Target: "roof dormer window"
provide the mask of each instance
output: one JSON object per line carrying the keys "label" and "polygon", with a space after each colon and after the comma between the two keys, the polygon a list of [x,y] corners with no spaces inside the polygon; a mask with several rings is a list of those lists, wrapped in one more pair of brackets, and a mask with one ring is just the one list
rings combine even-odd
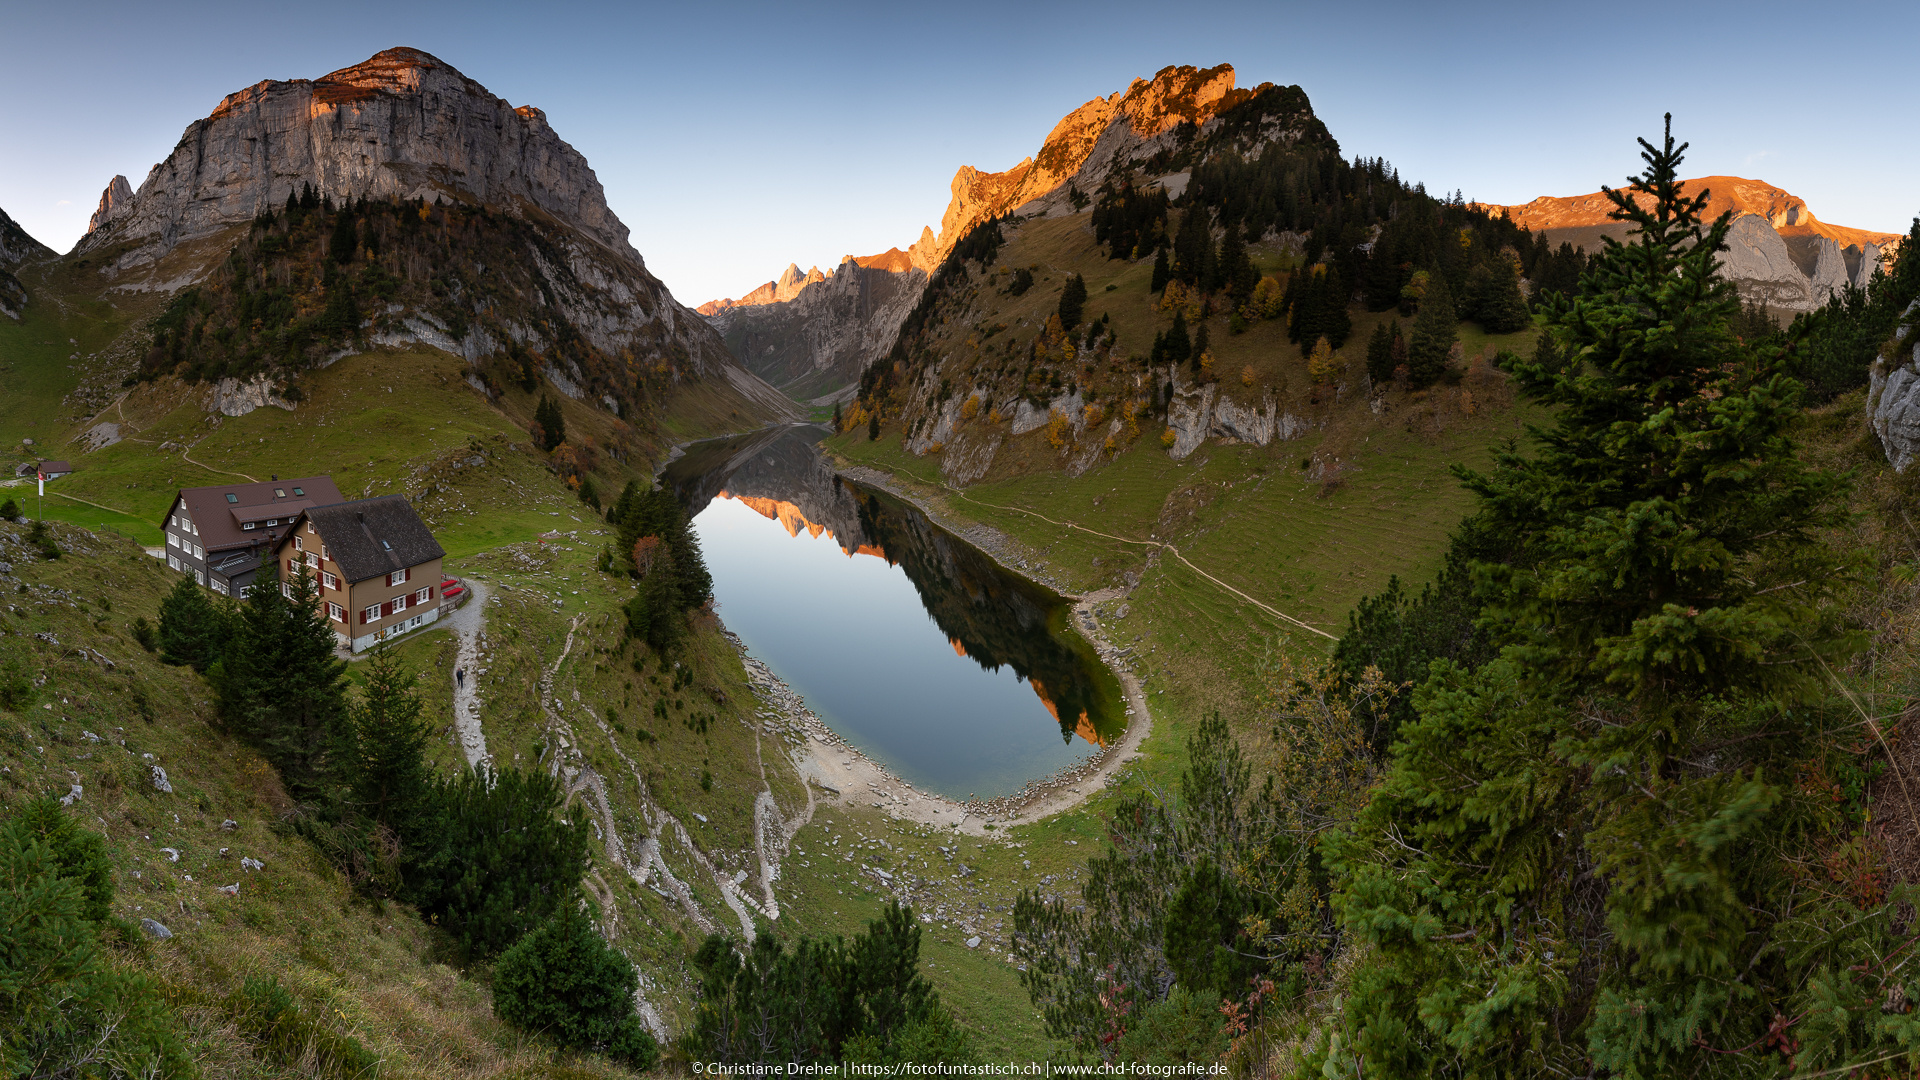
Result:
{"label": "roof dormer window", "polygon": [[303,496],[304,494],[303,488],[297,486],[292,488],[292,492],[296,497]]}
{"label": "roof dormer window", "polygon": [[230,504],[236,504],[238,501],[237,494],[229,492],[225,494],[226,501]]}
{"label": "roof dormer window", "polygon": [[242,530],[254,530],[257,523],[249,521],[242,524]]}
{"label": "roof dormer window", "polygon": [[279,523],[279,519],[275,518],[271,518],[266,521],[266,525],[270,527],[275,526]]}
{"label": "roof dormer window", "polygon": [[280,488],[275,488],[274,491],[276,498],[284,498],[286,494],[285,490]]}

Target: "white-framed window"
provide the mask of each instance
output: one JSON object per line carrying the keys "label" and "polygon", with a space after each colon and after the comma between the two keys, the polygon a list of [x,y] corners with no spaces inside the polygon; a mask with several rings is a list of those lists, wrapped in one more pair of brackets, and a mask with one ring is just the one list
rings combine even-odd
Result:
{"label": "white-framed window", "polygon": [[323,542],[321,546],[321,554],[323,559],[330,559],[330,556],[327,545]]}
{"label": "white-framed window", "polygon": [[363,609],[361,616],[362,623],[369,623],[378,621],[382,616],[382,605],[376,604]]}
{"label": "white-framed window", "polygon": [[424,587],[413,593],[413,602],[416,604],[424,604],[431,600],[431,587]]}
{"label": "white-framed window", "polygon": [[305,560],[307,566],[311,569],[318,570],[320,564],[317,555],[311,552],[307,552]]}
{"label": "white-framed window", "polygon": [[285,598],[292,599],[292,591],[291,582],[281,581],[281,590]]}
{"label": "white-framed window", "polygon": [[242,526],[243,530],[254,530],[256,527],[256,522],[244,522]]}
{"label": "white-framed window", "polygon": [[227,584],[216,577],[212,582],[211,586],[212,590],[221,595],[229,595],[229,589]]}
{"label": "white-framed window", "polygon": [[338,590],[338,578],[330,572],[321,572],[321,580],[324,587],[330,590]]}
{"label": "white-framed window", "polygon": [[297,535],[293,537],[293,546],[296,551],[304,551],[303,538]]}
{"label": "white-framed window", "polygon": [[167,544],[171,547],[178,547],[180,541],[177,534],[170,532],[167,535]]}
{"label": "white-framed window", "polygon": [[271,518],[266,521],[266,525],[270,527],[278,525],[279,521],[277,518]]}
{"label": "white-framed window", "polygon": [[326,609],[329,617],[332,621],[345,623],[345,616],[344,609],[339,605],[329,601],[326,605]]}
{"label": "white-framed window", "polygon": [[392,613],[397,615],[405,611],[409,605],[407,596],[403,595],[393,599],[390,603]]}
{"label": "white-framed window", "polygon": [[204,585],[206,580],[204,573],[196,570],[194,575],[195,577],[196,583]]}
{"label": "white-framed window", "polygon": [[388,582],[389,586],[403,584],[409,580],[409,571],[406,569],[402,569],[391,572],[388,577]]}
{"label": "white-framed window", "polygon": [[176,556],[170,554],[166,557],[170,569],[178,571],[181,567]]}
{"label": "white-framed window", "polygon": [[197,558],[205,557],[201,545],[195,544],[192,553]]}
{"label": "white-framed window", "polygon": [[196,524],[189,520],[187,523],[189,529],[193,535],[199,535],[199,531]]}

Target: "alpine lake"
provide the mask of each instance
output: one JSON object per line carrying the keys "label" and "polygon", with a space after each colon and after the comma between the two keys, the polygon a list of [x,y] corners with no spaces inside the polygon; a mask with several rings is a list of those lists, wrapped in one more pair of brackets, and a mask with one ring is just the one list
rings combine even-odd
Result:
{"label": "alpine lake", "polygon": [[839,475],[817,446],[825,428],[797,425],[691,444],[660,475],[687,508],[713,578],[715,599],[724,624],[842,738],[896,776],[920,789],[959,800],[1000,796],[1087,758],[1124,732],[1125,708],[1119,683],[1071,624],[1069,600],[1010,571],[906,502]]}

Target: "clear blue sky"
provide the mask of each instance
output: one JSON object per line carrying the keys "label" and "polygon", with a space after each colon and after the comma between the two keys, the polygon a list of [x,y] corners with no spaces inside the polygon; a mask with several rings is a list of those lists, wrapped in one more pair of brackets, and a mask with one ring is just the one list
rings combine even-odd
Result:
{"label": "clear blue sky", "polygon": [[78,239],[107,179],[122,172],[135,184],[222,95],[266,78],[316,77],[398,44],[437,54],[512,103],[541,106],[558,132],[587,156],[649,265],[685,303],[741,294],[795,261],[804,267],[905,245],[940,217],[957,166],[1002,170],[1035,150],[1061,114],[1169,64],[1234,64],[1241,84],[1299,83],[1348,155],[1381,155],[1430,188],[1503,204],[1617,184],[1637,166],[1635,135],[1657,135],[1662,111],[1675,112],[1677,135],[1693,143],[1688,175],[1733,174],[1768,180],[1802,197],[1822,220],[1903,233],[1920,207],[1919,93],[1902,57],[1920,35],[1920,4],[1688,4],[1237,4],[524,4],[1,3],[5,64],[0,64],[0,205],[41,241],[64,252]]}

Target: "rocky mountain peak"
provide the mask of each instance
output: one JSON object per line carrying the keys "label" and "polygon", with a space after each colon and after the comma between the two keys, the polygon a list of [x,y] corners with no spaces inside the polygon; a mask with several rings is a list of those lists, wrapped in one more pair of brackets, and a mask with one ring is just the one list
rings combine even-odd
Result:
{"label": "rocky mountain peak", "polygon": [[[1709,194],[1704,213],[1709,221],[1726,212],[1734,216],[1721,272],[1751,301],[1762,301],[1783,312],[1808,311],[1825,303],[1828,296],[1850,284],[1862,287],[1898,247],[1901,235],[1836,225],[1819,220],[1801,198],[1763,180],[1716,175],[1682,181],[1683,191]],[[1487,207],[1493,212],[1505,211],[1515,222],[1557,244],[1565,242],[1596,251],[1603,235],[1624,240],[1629,226],[1609,218],[1614,206],[1602,191],[1569,197],[1542,196],[1522,205]],[[1640,205],[1650,205],[1650,195],[1633,194]]]}
{"label": "rocky mountain peak", "polygon": [[152,168],[137,191],[128,192],[122,179],[109,186],[93,225],[76,250],[120,249],[108,272],[153,261],[178,244],[277,209],[306,184],[332,199],[441,197],[476,202],[513,214],[554,219],[624,259],[641,264],[626,228],[606,205],[604,190],[583,156],[555,133],[538,107],[514,107],[447,63],[419,49],[395,48],[316,79],[266,80],[224,96],[209,116],[190,125],[170,157]]}
{"label": "rocky mountain peak", "polygon": [[103,228],[115,218],[123,215],[130,209],[133,193],[128,180],[124,175],[115,175],[102,193],[97,209],[91,217],[88,228],[89,233]]}
{"label": "rocky mountain peak", "polygon": [[1002,172],[990,173],[963,165],[952,180],[950,204],[942,219],[934,265],[975,225],[1002,214],[1045,215],[1074,212],[1073,193],[1091,196],[1102,184],[1179,151],[1183,131],[1197,136],[1217,130],[1224,115],[1256,101],[1270,103],[1249,126],[1240,149],[1248,153],[1271,141],[1316,137],[1330,140],[1297,89],[1263,83],[1253,89],[1238,89],[1232,65],[1211,67],[1166,66],[1149,79],[1135,79],[1126,90],[1091,100],[1066,115],[1051,131],[1037,154]]}

